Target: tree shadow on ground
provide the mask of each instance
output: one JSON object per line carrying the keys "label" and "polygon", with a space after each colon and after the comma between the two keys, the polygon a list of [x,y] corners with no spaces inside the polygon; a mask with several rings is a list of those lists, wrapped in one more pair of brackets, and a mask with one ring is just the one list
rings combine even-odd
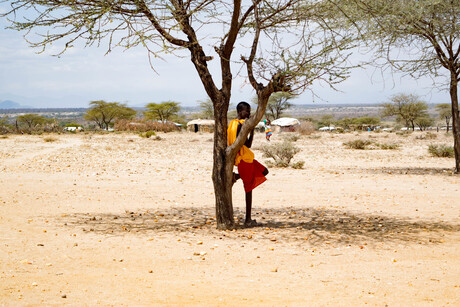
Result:
{"label": "tree shadow on ground", "polygon": [[450,176],[455,175],[454,168],[448,168],[426,167],[384,167],[380,168],[372,168],[362,169],[362,172],[370,173],[375,174],[385,174],[406,175],[443,175]]}
{"label": "tree shadow on ground", "polygon": [[256,240],[265,240],[287,242],[298,242],[315,244],[354,245],[365,242],[370,244],[379,242],[408,244],[412,243],[425,244],[443,243],[446,236],[459,234],[460,225],[441,222],[421,220],[413,220],[403,217],[393,217],[328,209],[306,208],[298,208],[290,207],[288,208],[254,210],[253,216],[258,220],[258,226],[250,228],[244,228],[241,223],[245,212],[235,209],[235,220],[237,225],[234,231],[225,231],[217,230],[214,212],[214,208],[173,208],[165,210],[137,212],[126,212],[122,214],[100,214],[78,213],[58,218],[58,222],[70,227],[76,227],[85,232],[91,232],[102,235],[126,235],[130,233],[144,233],[152,235],[168,232],[183,236],[198,234],[239,239],[243,238]]}

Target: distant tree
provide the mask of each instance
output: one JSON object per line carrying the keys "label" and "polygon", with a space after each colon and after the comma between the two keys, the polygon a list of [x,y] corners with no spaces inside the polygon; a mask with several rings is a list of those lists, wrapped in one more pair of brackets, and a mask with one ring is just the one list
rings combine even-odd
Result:
{"label": "distant tree", "polygon": [[90,110],[89,108],[84,116],[86,120],[95,122],[99,128],[107,130],[113,124],[115,120],[120,119],[132,119],[137,113],[134,109],[130,108],[123,104],[115,102],[106,102],[102,100],[96,101],[90,101]]}
{"label": "distant tree", "polygon": [[19,116],[17,118],[18,123],[26,124],[29,129],[33,129],[46,123],[47,121],[48,120],[44,117],[40,115],[36,114],[27,114]]}
{"label": "distant tree", "polygon": [[1,127],[9,125],[8,124],[8,117],[6,116],[1,118],[0,119],[0,125]]}
{"label": "distant tree", "polygon": [[[212,177],[214,188],[217,228],[233,228],[235,223],[232,202],[233,171],[235,158],[250,133],[262,118],[270,95],[275,92],[289,92],[297,94],[312,88],[312,83],[318,81],[333,87],[349,76],[351,48],[357,44],[356,33],[343,26],[342,13],[331,1],[304,0],[226,1],[219,0],[187,1],[118,0],[114,1],[90,0],[68,0],[64,1],[50,0],[0,0],[5,9],[0,12],[0,17],[8,17],[14,29],[23,31],[30,45],[43,50],[62,46],[62,53],[76,45],[97,46],[107,46],[107,53],[120,46],[126,48],[143,47],[153,56],[161,56],[162,52],[188,56],[209,98],[213,101],[215,118]],[[258,96],[258,107],[244,124],[235,142],[228,147],[226,131],[228,124],[227,117],[229,104],[234,87],[233,82],[237,74],[243,76]],[[177,84],[177,91],[186,90],[183,84]],[[213,60],[216,65],[207,65]]]}
{"label": "distant tree", "polygon": [[452,112],[451,105],[447,103],[444,103],[436,105],[435,109],[439,112],[439,116],[440,118],[445,120],[446,122],[447,131],[445,132],[449,132],[450,121],[452,117]]}
{"label": "distant tree", "polygon": [[[452,128],[454,141],[455,163],[455,172],[460,173],[460,111],[458,101],[458,84],[460,77],[460,0],[336,0],[334,1],[353,21],[353,25],[360,25],[362,35],[370,40],[369,46],[375,47],[377,57],[384,59],[383,63],[399,71],[409,74],[414,77],[425,76],[429,75],[435,77],[445,76],[445,80],[449,85],[449,91],[451,100]],[[383,62],[374,58],[374,64]]]}
{"label": "distant tree", "polygon": [[0,119],[0,133],[6,133],[10,130],[11,126],[8,122],[8,117],[6,116],[1,118]]}
{"label": "distant tree", "polygon": [[199,101],[199,106],[201,110],[199,117],[205,119],[214,119],[214,109],[212,101],[209,99],[207,99],[203,101]]}
{"label": "distant tree", "polygon": [[180,106],[178,102],[170,101],[159,103],[149,103],[144,107],[148,110],[144,112],[145,118],[150,120],[154,119],[159,120],[163,122],[170,120],[177,115],[180,110]]}
{"label": "distant tree", "polygon": [[74,127],[79,128],[77,127],[82,127],[82,125],[72,122],[73,123],[67,123],[66,122],[65,127]]}
{"label": "distant tree", "polygon": [[434,119],[428,116],[424,117],[420,117],[415,120],[415,124],[421,129],[419,130],[428,130],[426,129],[434,125]]}
{"label": "distant tree", "polygon": [[[292,105],[290,102],[290,100],[294,99],[296,96],[288,92],[274,92],[269,98],[266,109],[266,115],[270,120],[275,120],[281,117],[283,112],[291,107]],[[253,100],[254,104],[258,104],[258,100],[256,96]]]}
{"label": "distant tree", "polygon": [[379,125],[381,121],[381,119],[377,117],[373,117],[363,116],[365,117],[361,117],[355,118],[353,119],[355,124],[362,126],[368,125],[366,126],[372,126]]}
{"label": "distant tree", "polygon": [[365,116],[363,117],[350,118],[346,117],[341,119],[335,122],[337,125],[345,129],[349,129],[353,127],[357,127],[358,129],[362,129],[363,126],[375,126],[380,124],[381,123],[381,119],[377,117],[371,117]]}
{"label": "distant tree", "polygon": [[330,127],[334,121],[334,116],[332,115],[323,115],[318,122],[318,126],[321,127]]}
{"label": "distant tree", "polygon": [[341,119],[336,121],[335,124],[345,129],[348,129],[353,128],[351,127],[355,125],[355,119],[353,118],[345,117]]}
{"label": "distant tree", "polygon": [[406,127],[410,127],[415,131],[416,120],[422,118],[427,118],[428,116],[427,112],[428,106],[425,102],[421,101],[418,96],[412,94],[408,95],[404,94],[399,94],[391,97],[390,102],[382,104],[383,109],[382,112],[382,116],[385,117],[396,116],[397,120],[401,122],[405,123]]}

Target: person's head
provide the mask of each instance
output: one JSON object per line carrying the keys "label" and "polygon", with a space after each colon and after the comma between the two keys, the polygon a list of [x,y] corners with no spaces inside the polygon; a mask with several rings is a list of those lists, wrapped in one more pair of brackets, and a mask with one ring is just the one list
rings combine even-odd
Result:
{"label": "person's head", "polygon": [[241,101],[243,102],[238,103],[237,107],[236,107],[239,120],[240,119],[246,119],[250,117],[251,108],[249,104],[247,102]]}

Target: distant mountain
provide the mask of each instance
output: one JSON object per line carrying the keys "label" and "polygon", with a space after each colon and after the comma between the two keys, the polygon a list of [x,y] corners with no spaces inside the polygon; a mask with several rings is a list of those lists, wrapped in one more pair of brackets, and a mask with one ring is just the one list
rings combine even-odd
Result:
{"label": "distant mountain", "polygon": [[25,109],[30,108],[29,106],[25,106],[10,100],[0,101],[0,109]]}

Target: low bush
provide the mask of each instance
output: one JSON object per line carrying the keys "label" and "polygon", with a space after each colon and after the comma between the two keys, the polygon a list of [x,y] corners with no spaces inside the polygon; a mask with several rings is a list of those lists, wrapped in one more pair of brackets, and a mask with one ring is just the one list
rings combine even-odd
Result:
{"label": "low bush", "polygon": [[156,135],[155,131],[150,131],[152,130],[148,131],[147,131],[143,133],[140,133],[140,136],[145,138],[149,138],[153,136],[157,136]]}
{"label": "low bush", "polygon": [[313,123],[310,121],[302,121],[300,125],[300,126],[297,127],[296,132],[300,133],[302,135],[310,135],[315,132],[315,129]]}
{"label": "low bush", "polygon": [[428,139],[430,140],[435,139],[437,138],[437,134],[430,132],[426,132],[428,133],[418,136],[414,137],[417,139],[424,140],[424,139]]}
{"label": "low bush", "polygon": [[371,144],[372,144],[372,142],[368,140],[356,139],[358,140],[355,140],[343,143],[345,146],[351,149],[357,149],[362,150],[367,149],[367,146]]}
{"label": "low bush", "polygon": [[58,140],[59,139],[50,136],[49,137],[45,137],[43,140],[46,142],[54,142]]}
{"label": "low bush", "polygon": [[428,146],[428,151],[432,156],[437,157],[450,157],[448,158],[454,157],[454,150],[453,146],[443,145],[435,145],[433,144]]}
{"label": "low bush", "polygon": [[295,142],[300,139],[300,135],[299,134],[295,134],[289,133],[284,136],[284,139],[291,142]]}
{"label": "low bush", "polygon": [[279,167],[288,167],[295,154],[296,154],[301,150],[294,146],[290,141],[285,140],[281,143],[276,143],[269,145],[265,145],[261,147],[261,151],[263,152],[263,156],[267,158],[272,158],[274,161],[274,166]]}
{"label": "low bush", "polygon": [[305,162],[303,161],[298,161],[294,163],[292,163],[291,167],[295,169],[303,169],[304,167]]}
{"label": "low bush", "polygon": [[412,131],[408,130],[404,131],[399,131],[395,133],[395,134],[399,136],[408,137],[411,133],[412,135]]}
{"label": "low bush", "polygon": [[173,122],[168,122],[146,121],[119,120],[114,124],[114,129],[120,131],[126,131],[143,132],[154,131],[169,132],[178,130],[177,126]]}
{"label": "low bush", "polygon": [[393,150],[401,148],[399,144],[381,144],[377,143],[374,145],[380,149],[385,150]]}

